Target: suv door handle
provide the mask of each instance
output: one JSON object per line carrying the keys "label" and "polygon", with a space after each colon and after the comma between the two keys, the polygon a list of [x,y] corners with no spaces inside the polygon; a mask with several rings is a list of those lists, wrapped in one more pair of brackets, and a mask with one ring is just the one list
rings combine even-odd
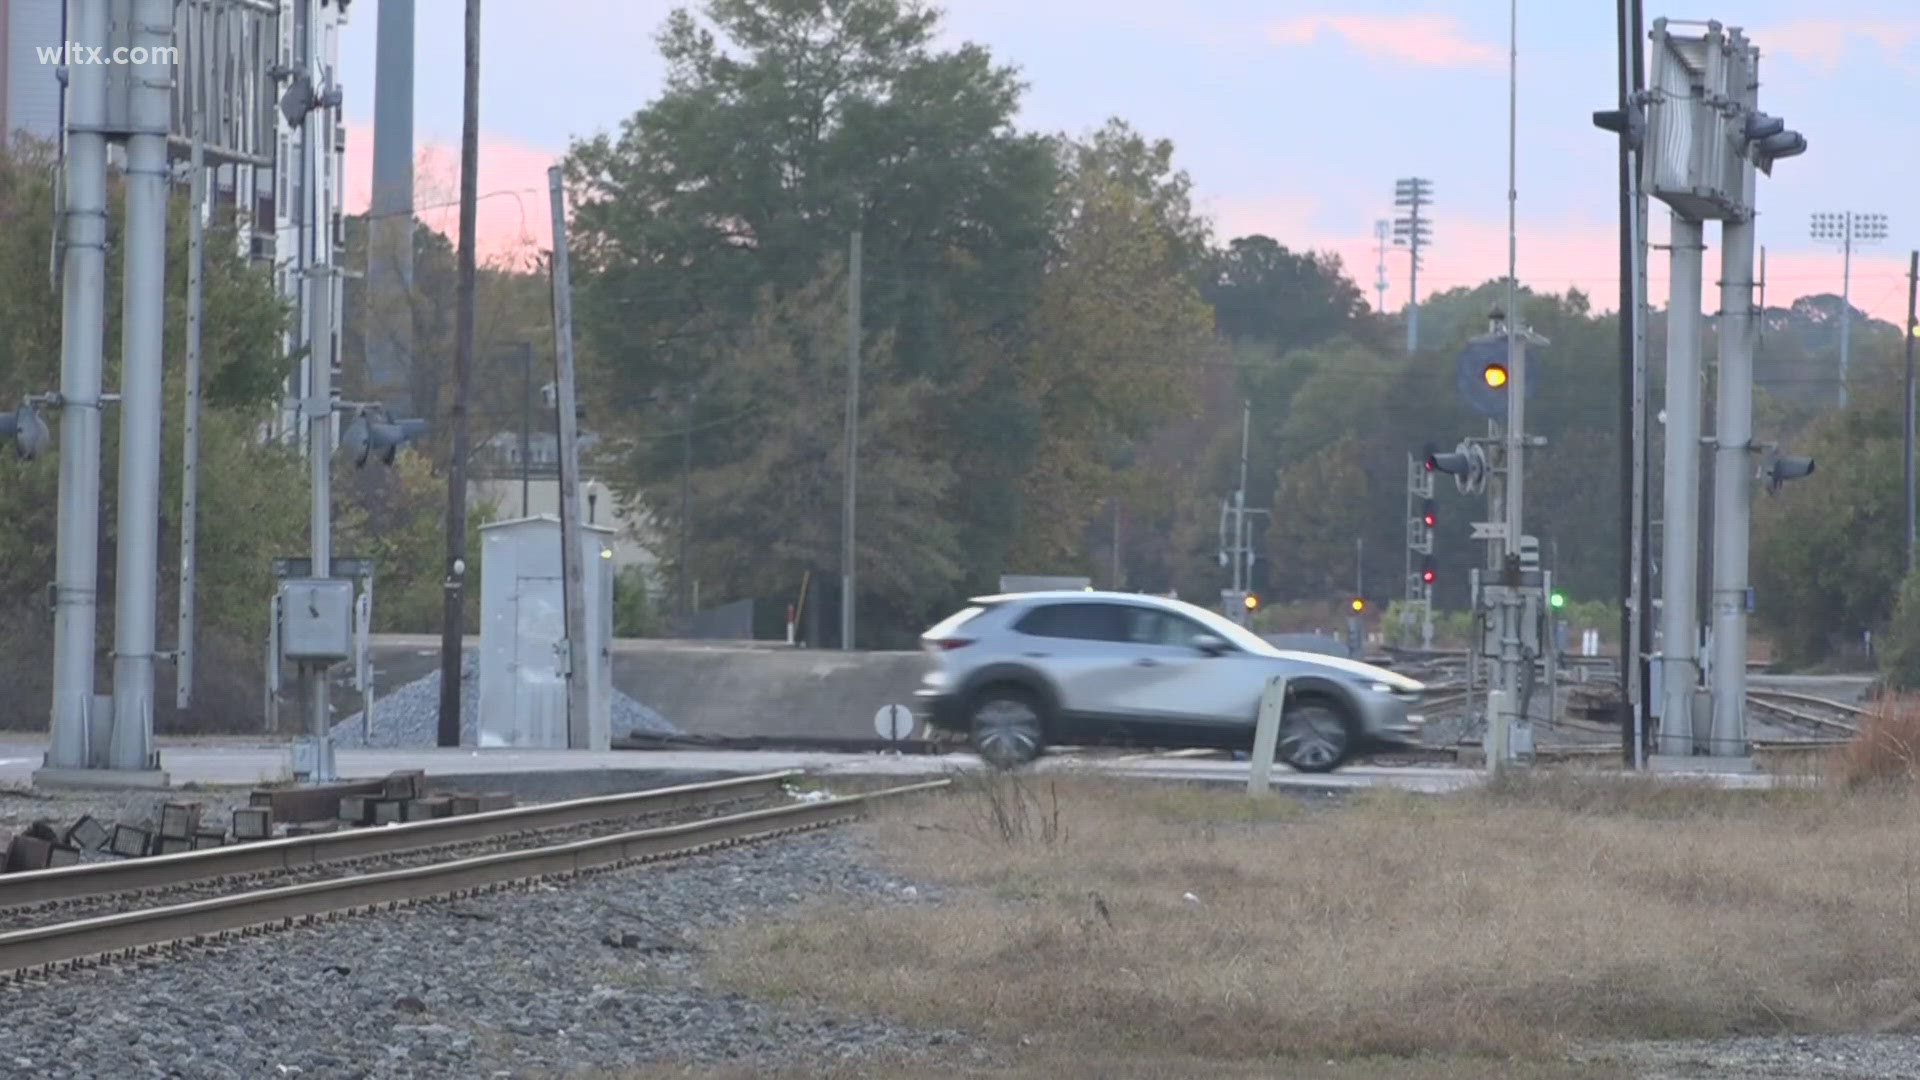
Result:
{"label": "suv door handle", "polygon": [[1141,658],[1134,661],[1135,666],[1150,667],[1160,666],[1160,661],[1153,658]]}
{"label": "suv door handle", "polygon": [[1022,654],[1026,658],[1046,658],[1051,654],[1037,651],[1030,651]]}

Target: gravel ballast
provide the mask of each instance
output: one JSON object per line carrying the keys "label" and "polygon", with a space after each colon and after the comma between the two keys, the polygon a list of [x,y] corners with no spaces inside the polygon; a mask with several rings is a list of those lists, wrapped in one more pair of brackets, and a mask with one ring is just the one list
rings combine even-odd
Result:
{"label": "gravel ballast", "polygon": [[931,891],[864,868],[852,837],[829,831],[519,891],[427,904],[413,910],[347,919],[189,953],[173,961],[59,976],[41,984],[0,991],[5,1047],[0,1052],[0,1076],[60,1080],[100,1077],[549,1077],[660,1062],[803,1068],[838,1062],[971,1059],[984,1054],[956,1031],[917,1030],[800,1005],[772,1006],[704,985],[698,935],[805,900],[852,896],[887,903],[931,903]]}
{"label": "gravel ballast", "polygon": [[[373,702],[370,732],[359,711],[334,725],[333,732],[336,747],[428,748],[437,746],[441,674],[436,671],[384,693]],[[612,736],[618,740],[636,732],[651,734],[681,734],[680,730],[650,707],[615,689],[610,703]],[[478,658],[470,653],[463,656],[461,696],[462,746],[479,746]]]}

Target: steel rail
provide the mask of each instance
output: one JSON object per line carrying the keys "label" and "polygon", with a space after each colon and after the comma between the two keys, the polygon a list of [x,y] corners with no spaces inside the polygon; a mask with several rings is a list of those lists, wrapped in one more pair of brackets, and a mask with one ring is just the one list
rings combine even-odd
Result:
{"label": "steel rail", "polygon": [[115,893],[167,888],[212,879],[304,868],[320,863],[359,859],[493,838],[509,833],[571,826],[644,813],[681,809],[775,794],[803,773],[791,770],[419,821],[270,840],[252,841],[187,852],[0,875],[0,909]]}
{"label": "steel rail", "polygon": [[1749,696],[1763,696],[1827,708],[1848,715],[1865,716],[1870,710],[1861,706],[1827,698],[1766,688],[1749,690]]}
{"label": "steel rail", "polygon": [[0,934],[0,971],[21,975],[41,968],[134,957],[160,947],[279,924],[285,928],[321,917],[503,887],[531,880],[565,877],[769,838],[856,819],[870,800],[937,790],[951,783],[942,779],[866,793],[760,809],[726,816],[505,853],[492,854],[372,874],[362,874],[92,918]]}
{"label": "steel rail", "polygon": [[1749,692],[1748,699],[1749,704],[1798,722],[1845,732],[1849,734],[1858,734],[1860,726],[1848,722],[1826,718],[1763,699]]}

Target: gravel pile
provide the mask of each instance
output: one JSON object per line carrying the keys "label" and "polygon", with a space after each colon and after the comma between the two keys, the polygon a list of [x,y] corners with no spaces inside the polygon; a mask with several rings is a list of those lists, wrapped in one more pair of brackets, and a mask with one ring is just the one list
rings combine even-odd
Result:
{"label": "gravel pile", "polygon": [[[358,712],[336,724],[333,733],[336,747],[408,748],[437,746],[441,675],[436,671],[391,690],[373,702],[370,738],[363,731],[363,714]],[[611,725],[613,737],[619,739],[635,732],[654,734],[679,734],[680,730],[655,711],[616,689],[611,704]],[[470,653],[463,657],[461,698],[462,746],[478,746],[478,658]]]}
{"label": "gravel pile", "polygon": [[225,1078],[386,1078],[555,1076],[665,1062],[699,1067],[727,1064],[757,1068],[818,1068],[821,1063],[985,1058],[960,1032],[908,1028],[795,1003],[774,1006],[708,987],[702,980],[696,938],[704,932],[804,900],[850,895],[885,903],[933,903],[934,893],[862,867],[855,842],[843,834],[820,833],[521,892],[504,893],[342,921],[189,953],[175,962],[62,976],[41,985],[0,990],[9,1038],[0,1052],[0,1077],[70,1080],[103,1076]]}

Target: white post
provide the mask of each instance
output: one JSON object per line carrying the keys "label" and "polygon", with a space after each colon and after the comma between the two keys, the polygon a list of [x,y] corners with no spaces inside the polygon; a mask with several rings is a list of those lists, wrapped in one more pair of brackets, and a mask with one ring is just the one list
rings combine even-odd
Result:
{"label": "white post", "polygon": [[1287,681],[1286,676],[1271,676],[1267,683],[1261,699],[1255,727],[1255,735],[1249,770],[1248,794],[1255,796],[1267,794],[1270,789],[1270,779],[1282,720]]}
{"label": "white post", "polygon": [[[106,229],[106,67],[97,63],[69,65],[63,257],[61,399],[51,722],[51,745],[45,764],[54,769],[86,769],[105,765],[106,738],[93,735],[101,446],[101,411]],[[106,46],[108,36],[107,0],[70,0],[68,35],[79,48]]]}
{"label": "white post", "polygon": [[122,417],[118,495],[113,724],[108,764],[117,771],[144,771],[154,767],[151,751],[158,558],[157,552],[164,364],[163,348],[167,206],[171,180],[167,149],[171,107],[169,66],[155,57],[171,43],[174,9],[171,0],[137,0],[132,9],[131,48],[149,58],[132,72],[127,146],[122,365]]}
{"label": "white post", "polygon": [[1662,705],[1660,729],[1660,750],[1667,755],[1690,756],[1694,745],[1692,718],[1694,694],[1699,681],[1695,584],[1698,560],[1700,381],[1699,358],[1703,236],[1703,225],[1675,211],[1671,216],[1671,264],[1665,414],[1662,562]]}
{"label": "white post", "polygon": [[1509,764],[1510,751],[1507,724],[1497,722],[1498,718],[1505,717],[1511,709],[1511,693],[1503,687],[1488,690],[1486,711],[1488,716],[1487,733],[1483,748],[1489,773],[1496,776],[1502,774]]}

